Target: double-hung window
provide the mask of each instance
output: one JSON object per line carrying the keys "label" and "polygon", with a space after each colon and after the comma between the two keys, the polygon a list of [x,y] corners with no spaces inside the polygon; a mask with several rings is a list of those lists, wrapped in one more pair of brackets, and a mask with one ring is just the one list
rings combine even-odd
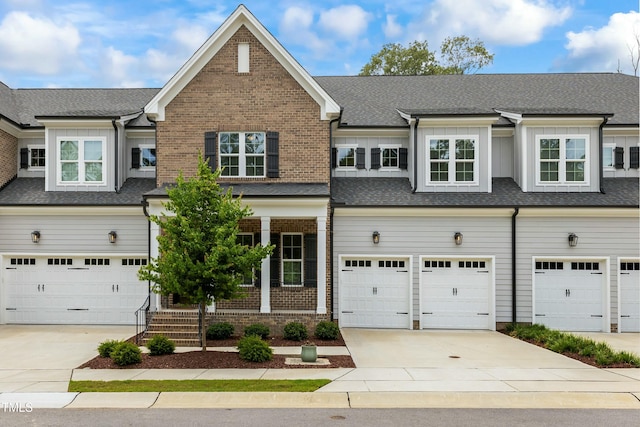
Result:
{"label": "double-hung window", "polygon": [[477,150],[477,137],[465,137],[429,137],[427,149],[428,147],[427,175],[429,184],[437,183],[444,184],[460,184],[477,183],[477,172],[478,155]]}
{"label": "double-hung window", "polygon": [[282,280],[284,285],[302,285],[304,276],[303,273],[303,233],[283,233],[281,237],[282,263]]}
{"label": "double-hung window", "polygon": [[537,180],[539,184],[544,184],[548,183],[557,184],[578,184],[587,182],[588,165],[587,161],[588,155],[588,136],[539,136],[536,140],[537,174]]}
{"label": "double-hung window", "polygon": [[261,132],[221,132],[219,137],[220,165],[222,168],[222,176],[235,177],[265,177],[265,133]]}
{"label": "double-hung window", "polygon": [[57,170],[58,182],[61,184],[105,184],[105,166],[106,142],[105,138],[95,137],[60,137],[57,142]]}

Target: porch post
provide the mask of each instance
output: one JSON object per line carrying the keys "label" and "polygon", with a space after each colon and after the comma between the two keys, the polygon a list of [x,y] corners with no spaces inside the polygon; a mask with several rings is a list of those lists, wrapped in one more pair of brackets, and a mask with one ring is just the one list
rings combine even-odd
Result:
{"label": "porch post", "polygon": [[[260,313],[271,313],[270,300],[270,280],[271,276],[270,271],[270,256],[262,260],[261,277],[261,296]],[[270,217],[261,217],[261,244],[264,246],[268,245],[270,241]]]}
{"label": "porch post", "polygon": [[[160,226],[154,222],[151,222],[150,227],[150,232],[151,236],[150,243],[150,256],[157,259],[159,255],[159,250],[157,238],[160,234]],[[161,306],[161,294],[156,293],[154,299],[151,295],[150,302],[150,306],[155,308],[156,311],[160,311],[162,307]]]}
{"label": "porch post", "polygon": [[319,216],[316,218],[317,224],[317,310],[317,314],[327,314],[326,298],[327,294],[326,283],[327,285],[326,276],[326,256],[327,249],[326,240],[327,236],[326,231],[327,220],[326,216]]}

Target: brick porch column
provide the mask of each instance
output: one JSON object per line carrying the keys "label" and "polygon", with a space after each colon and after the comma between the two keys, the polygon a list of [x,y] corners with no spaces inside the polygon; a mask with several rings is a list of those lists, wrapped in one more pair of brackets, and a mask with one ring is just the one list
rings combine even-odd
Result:
{"label": "brick porch column", "polygon": [[[271,313],[270,300],[270,256],[262,260],[261,277],[261,296],[260,313]],[[268,245],[270,241],[270,217],[261,217],[261,244],[264,246]]]}
{"label": "brick porch column", "polygon": [[327,283],[326,278],[327,275],[326,270],[326,256],[327,246],[326,244],[327,232],[326,228],[327,224],[327,220],[326,216],[319,216],[316,218],[317,226],[317,310],[317,314],[327,314],[326,299],[327,291],[326,287]]}

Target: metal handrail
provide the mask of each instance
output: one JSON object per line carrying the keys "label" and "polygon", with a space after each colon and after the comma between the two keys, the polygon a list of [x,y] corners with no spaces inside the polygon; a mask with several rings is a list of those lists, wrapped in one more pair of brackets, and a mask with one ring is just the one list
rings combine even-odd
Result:
{"label": "metal handrail", "polygon": [[150,295],[148,295],[145,301],[140,308],[136,310],[135,314],[136,320],[136,334],[135,336],[136,342],[139,346],[141,339],[141,334],[146,332],[153,316],[153,313],[150,312]]}

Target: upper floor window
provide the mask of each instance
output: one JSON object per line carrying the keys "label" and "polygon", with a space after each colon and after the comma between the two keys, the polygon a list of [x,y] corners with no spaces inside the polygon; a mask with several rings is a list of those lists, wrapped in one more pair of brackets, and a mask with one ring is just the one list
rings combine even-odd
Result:
{"label": "upper floor window", "polygon": [[428,150],[427,174],[429,183],[450,183],[454,184],[467,183],[473,183],[477,182],[477,137],[438,137],[429,139]]}
{"label": "upper floor window", "polygon": [[585,183],[587,175],[588,140],[586,136],[574,136],[552,137],[541,136],[536,139],[537,169],[537,177],[539,183]]}
{"label": "upper floor window", "polygon": [[381,169],[399,169],[399,156],[400,146],[380,146],[381,154]]}
{"label": "upper floor window", "polygon": [[156,167],[156,148],[151,145],[140,145],[140,167],[143,169],[147,168],[151,169]]}
{"label": "upper floor window", "polygon": [[615,151],[616,145],[611,143],[603,144],[603,154],[602,152],[603,159],[603,168],[606,170],[615,170]]}
{"label": "upper floor window", "polygon": [[337,148],[337,168],[355,168],[356,164],[356,146],[342,146]]}
{"label": "upper floor window", "polygon": [[38,169],[38,168],[43,169],[46,165],[46,155],[44,146],[28,146],[29,154],[29,168]]}
{"label": "upper floor window", "polygon": [[222,176],[237,177],[265,177],[265,133],[259,132],[221,132],[219,144],[220,158],[220,165],[222,168]]}
{"label": "upper floor window", "polygon": [[105,182],[105,164],[104,162],[106,146],[106,142],[104,138],[90,137],[63,137],[58,139],[57,162],[57,170],[58,182],[64,184],[69,183],[92,184],[100,184]]}

